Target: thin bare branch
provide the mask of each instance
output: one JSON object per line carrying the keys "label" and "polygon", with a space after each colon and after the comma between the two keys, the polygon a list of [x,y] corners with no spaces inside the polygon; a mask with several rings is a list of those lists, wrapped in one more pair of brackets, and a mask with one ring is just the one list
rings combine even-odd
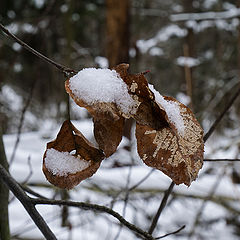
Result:
{"label": "thin bare branch", "polygon": [[150,177],[151,175],[155,170],[156,169],[151,169],[148,174],[145,175],[147,176],[145,176],[137,183],[130,188],[129,187],[129,191],[131,191],[138,187],[140,185]]}
{"label": "thin bare branch", "polygon": [[32,195],[39,198],[48,199],[46,197],[34,191],[28,187],[24,184],[25,185],[22,184],[20,185],[22,189],[26,192],[27,192]]}
{"label": "thin bare branch", "polygon": [[28,108],[32,98],[34,88],[35,84],[35,80],[34,83],[33,83],[29,93],[28,98],[27,98],[21,113],[20,121],[18,127],[17,133],[17,137],[14,145],[13,151],[10,158],[9,162],[9,166],[11,166],[11,165],[14,160],[15,156],[18,146],[19,142],[20,142],[20,138],[22,129],[25,116],[25,114]]}
{"label": "thin bare branch", "polygon": [[76,207],[80,208],[84,210],[91,210],[99,212],[107,213],[112,216],[114,217],[126,227],[132,231],[136,234],[140,236],[145,239],[154,240],[155,238],[150,235],[150,234],[146,232],[134,225],[125,220],[120,214],[111,209],[104,206],[93,204],[88,203],[84,202],[79,202],[60,200],[40,199],[31,199],[31,202],[36,205],[38,204],[57,205],[65,206]]}
{"label": "thin bare branch", "polygon": [[27,183],[31,177],[33,173],[33,170],[31,162],[31,158],[29,155],[28,159],[29,173],[26,178],[23,182],[22,185],[23,183],[23,185]]}
{"label": "thin bare branch", "polygon": [[57,239],[51,230],[42,217],[36,209],[34,204],[31,201],[31,200],[19,185],[10,175],[4,168],[0,163],[0,178],[8,187],[18,199],[22,204],[30,216],[44,236],[47,240],[57,240]]}
{"label": "thin bare branch", "polygon": [[[122,216],[125,217],[126,209],[129,197],[130,189],[129,191],[130,178],[132,171],[132,166],[133,165],[129,166],[129,169],[126,183],[125,192],[124,205],[123,209]],[[115,240],[117,240],[119,237],[120,236],[123,225],[121,224],[119,228],[119,230],[116,235],[114,239]]]}
{"label": "thin bare branch", "polygon": [[204,162],[236,162],[240,161],[240,159],[204,159]]}
{"label": "thin bare branch", "polygon": [[207,140],[212,134],[222,119],[226,113],[230,108],[233,104],[239,95],[240,93],[240,87],[239,87],[235,94],[232,97],[229,102],[221,113],[212,125],[211,127],[205,135],[203,139],[204,139],[204,142],[208,141]]}
{"label": "thin bare branch", "polygon": [[177,230],[173,232],[165,234],[165,235],[155,238],[157,239],[161,239],[167,237],[167,236],[176,234],[183,230],[185,227],[185,225],[184,225]]}
{"label": "thin bare branch", "polygon": [[162,212],[166,205],[168,198],[170,195],[175,185],[176,184],[172,181],[168,189],[165,191],[164,196],[161,202],[157,212],[152,221],[152,223],[148,231],[149,234],[152,234],[156,226],[160,216]]}
{"label": "thin bare branch", "polygon": [[8,37],[12,39],[19,44],[24,48],[36,56],[40,58],[44,61],[55,66],[57,69],[64,73],[65,76],[68,77],[72,74],[78,73],[76,71],[65,66],[54,61],[37,51],[21,40],[13,34],[9,32],[7,28],[5,28],[0,22],[0,28]]}
{"label": "thin bare branch", "polygon": [[225,167],[224,170],[221,172],[220,173],[216,179],[216,180],[211,189],[208,196],[207,197],[202,203],[200,208],[199,209],[197,213],[191,230],[190,229],[189,238],[191,238],[195,232],[196,227],[198,224],[201,217],[206,206],[206,204],[213,196],[216,191],[216,190],[220,183],[225,172]]}

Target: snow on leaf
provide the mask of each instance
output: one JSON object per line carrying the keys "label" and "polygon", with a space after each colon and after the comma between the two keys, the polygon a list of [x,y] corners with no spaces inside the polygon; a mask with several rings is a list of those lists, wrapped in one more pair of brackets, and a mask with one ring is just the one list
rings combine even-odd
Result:
{"label": "snow on leaf", "polygon": [[65,121],[62,126],[55,140],[47,144],[47,148],[44,155],[43,160],[43,171],[48,181],[54,185],[63,188],[70,189],[85,179],[92,176],[98,169],[104,156],[101,150],[96,148],[74,127],[70,121]]}
{"label": "snow on leaf", "polygon": [[180,133],[173,122],[166,118],[169,124],[170,125],[157,129],[151,127],[138,124],[136,126],[136,133],[138,152],[141,158],[148,166],[156,168],[160,170],[167,175],[177,184],[183,183],[188,186],[190,186],[191,182],[197,178],[198,173],[202,166],[203,162],[203,151],[204,146],[203,141],[203,131],[190,109],[173,98],[167,97],[163,97],[168,101],[172,101],[179,105],[180,114],[185,126],[184,134]]}
{"label": "snow on leaf", "polygon": [[66,90],[76,103],[80,106],[86,108],[93,117],[94,125],[94,135],[97,142],[107,157],[113,154],[116,150],[122,138],[122,135],[124,123],[124,117],[129,118],[136,110],[138,102],[134,100],[128,92],[128,88],[126,84],[115,70],[105,69],[94,69],[85,69],[81,71],[76,75],[66,81],[65,86]]}
{"label": "snow on leaf", "polygon": [[81,99],[81,101],[85,103],[85,105],[94,107],[95,104],[102,103],[110,103],[114,104],[117,109],[124,114],[129,114],[133,110],[136,103],[135,102],[128,93],[128,90],[126,85],[119,75],[115,70],[90,68],[85,68],[72,77],[67,81],[67,92],[72,96],[74,100]]}
{"label": "snow on leaf", "polygon": [[154,127],[158,127],[167,124],[165,117],[165,111],[159,108],[154,100],[155,99],[154,94],[148,87],[148,82],[143,73],[137,74],[129,74],[127,71],[130,65],[126,64],[120,64],[115,67],[115,69],[119,74],[128,87],[129,93],[132,97],[134,99],[138,102],[136,110],[131,116],[133,118],[140,124],[144,125],[148,125]]}

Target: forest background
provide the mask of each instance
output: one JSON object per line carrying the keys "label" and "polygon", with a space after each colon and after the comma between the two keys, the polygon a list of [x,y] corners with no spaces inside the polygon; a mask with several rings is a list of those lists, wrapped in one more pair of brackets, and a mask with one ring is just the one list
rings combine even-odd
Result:
{"label": "forest background", "polygon": [[[130,63],[130,73],[147,72],[146,77],[161,94],[172,96],[190,107],[206,132],[227,105],[239,86],[240,62],[240,1],[210,0],[176,0],[164,1],[156,0],[90,1],[28,0],[10,1],[2,0],[0,4],[0,22],[10,31],[32,47],[55,61],[78,71],[86,67],[111,67],[123,62]],[[123,141],[115,155],[105,163],[101,171],[71,192],[61,191],[49,185],[41,172],[42,156],[46,143],[54,138],[62,122],[70,116],[89,139],[93,139],[91,120],[87,112],[77,107],[70,101],[64,89],[64,82],[66,78],[62,72],[27,51],[20,45],[1,33],[0,38],[0,118],[10,173],[23,185],[53,199],[65,199],[102,204],[115,210],[142,229],[148,229],[157,210],[165,191],[171,182],[166,176],[157,171],[152,171],[140,162],[136,153],[136,144],[133,131],[126,131]],[[154,232],[157,237],[185,226],[179,233],[171,235],[171,239],[238,239],[240,234],[239,202],[240,196],[239,150],[240,146],[239,129],[240,99],[236,99],[205,146],[205,163],[199,178],[190,188],[176,186]],[[136,239],[135,235],[108,216],[91,212],[79,211],[78,209],[41,206],[39,210],[59,239],[79,239],[79,234],[85,239],[96,239],[99,234],[105,239]],[[42,235],[24,211],[16,213],[20,205],[14,197],[10,195],[9,211],[11,239],[42,239]],[[145,182],[132,189],[143,177]],[[129,122],[128,127],[133,127]]]}

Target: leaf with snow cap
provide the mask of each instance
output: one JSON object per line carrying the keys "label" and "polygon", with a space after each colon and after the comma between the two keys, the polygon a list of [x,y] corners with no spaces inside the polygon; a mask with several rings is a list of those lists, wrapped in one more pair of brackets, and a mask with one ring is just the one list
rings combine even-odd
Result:
{"label": "leaf with snow cap", "polygon": [[71,122],[67,120],[63,124],[55,140],[47,144],[47,149],[44,154],[43,161],[43,171],[46,177],[50,183],[61,188],[71,189],[72,188],[83,180],[93,175],[97,171],[100,166],[101,162],[105,156],[102,151],[96,148],[75,128]]}
{"label": "leaf with snow cap", "polygon": [[65,86],[66,90],[78,105],[87,109],[93,117],[94,125],[94,135],[98,144],[105,154],[108,157],[115,152],[122,138],[124,122],[124,117],[131,115],[131,111],[135,111],[135,107],[137,106],[137,102],[129,95],[127,86],[120,76],[115,70],[87,68],[82,70],[74,76],[66,81]]}
{"label": "leaf with snow cap", "polygon": [[169,97],[163,97],[157,94],[157,91],[151,88],[155,95],[155,98],[158,105],[162,110],[166,111],[166,121],[168,122],[168,126],[157,128],[149,127],[151,126],[136,124],[136,130],[137,146],[139,155],[146,165],[159,169],[167,175],[177,184],[183,183],[188,186],[190,186],[191,182],[197,178],[198,173],[202,166],[203,162],[203,153],[204,149],[203,138],[203,131],[190,109],[173,98]]}

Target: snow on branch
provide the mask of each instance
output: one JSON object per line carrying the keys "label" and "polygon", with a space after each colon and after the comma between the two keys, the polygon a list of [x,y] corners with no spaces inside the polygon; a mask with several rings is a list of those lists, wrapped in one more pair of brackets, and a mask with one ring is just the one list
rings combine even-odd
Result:
{"label": "snow on branch", "polygon": [[209,20],[228,19],[235,18],[240,16],[240,8],[233,8],[226,11],[216,12],[212,12],[194,13],[189,13],[173,14],[170,16],[170,20],[174,22],[183,21],[195,20],[196,21]]}

